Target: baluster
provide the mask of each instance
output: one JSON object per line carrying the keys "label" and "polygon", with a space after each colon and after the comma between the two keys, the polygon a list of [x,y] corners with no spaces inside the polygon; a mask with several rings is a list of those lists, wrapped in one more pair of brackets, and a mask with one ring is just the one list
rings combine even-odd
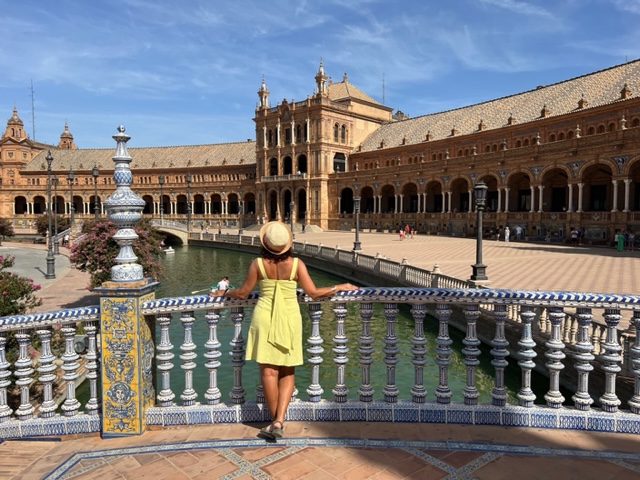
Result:
{"label": "baluster", "polygon": [[561,326],[561,330],[562,334],[561,339],[565,344],[567,343],[571,343],[570,340],[571,320],[571,316],[566,314],[562,321]]}
{"label": "baluster", "polygon": [[576,343],[577,341],[577,336],[579,321],[579,320],[576,313],[576,317],[571,316],[571,326],[569,342],[572,345]]}
{"label": "baluster", "polygon": [[322,346],[323,340],[320,334],[320,321],[322,314],[321,304],[317,303],[310,303],[308,306],[309,315],[311,320],[311,331],[306,343],[310,346],[306,349],[309,355],[308,361],[311,366],[311,382],[307,390],[308,398],[310,402],[320,402],[322,397],[323,390],[319,382],[320,372],[320,366],[323,361],[321,356],[324,351]]}
{"label": "baluster", "polygon": [[217,384],[217,373],[221,363],[218,359],[221,355],[219,348],[222,346],[217,337],[217,328],[220,317],[215,309],[206,310],[205,318],[208,325],[208,339],[205,343],[205,351],[204,356],[206,360],[205,365],[209,374],[209,385],[204,395],[208,405],[214,405],[219,403],[222,396]]}
{"label": "baluster", "polygon": [[464,313],[466,321],[466,336],[463,340],[464,347],[461,352],[465,355],[463,362],[466,367],[466,385],[463,391],[464,401],[465,405],[477,405],[479,394],[475,384],[475,369],[480,362],[477,357],[481,354],[478,346],[482,343],[478,340],[476,330],[476,323],[480,313],[478,304],[464,306]]}
{"label": "baluster", "polygon": [[531,388],[531,373],[535,366],[533,359],[538,355],[534,350],[536,344],[532,336],[532,324],[535,318],[536,314],[533,307],[529,306],[522,306],[520,309],[520,316],[523,327],[521,338],[518,342],[519,349],[518,352],[518,364],[521,369],[521,387],[517,395],[520,406],[529,408],[533,407],[536,397]]}
{"label": "baluster", "polygon": [[505,370],[508,364],[507,358],[509,354],[507,348],[509,344],[505,337],[505,321],[507,317],[507,306],[499,304],[495,306],[494,316],[495,320],[495,336],[491,343],[492,347],[491,354],[494,358],[491,363],[495,369],[495,385],[491,392],[492,400],[492,404],[498,406],[506,406],[507,394],[504,381],[505,375]]}
{"label": "baluster", "polygon": [[74,343],[76,330],[75,324],[67,324],[62,327],[61,331],[64,337],[65,345],[65,351],[62,356],[63,364],[61,367],[64,372],[62,378],[66,383],[66,398],[61,407],[64,416],[73,416],[77,414],[80,407],[80,402],[75,398],[76,386],[76,379],[79,377],[78,372],[79,364],[78,362],[79,356],[75,351]]}
{"label": "baluster", "polygon": [[539,324],[540,332],[544,334],[549,334],[550,330],[550,325],[548,317],[548,310],[544,307],[539,307]]}
{"label": "baluster", "polygon": [[344,403],[347,401],[348,389],[345,383],[345,367],[348,360],[347,354],[349,350],[347,346],[347,339],[345,332],[344,325],[347,312],[346,303],[336,303],[333,309],[336,320],[336,333],[333,338],[334,346],[332,350],[335,354],[334,358],[334,362],[336,366],[336,384],[332,391],[334,395],[334,401],[338,403]]}
{"label": "baluster", "polygon": [[89,415],[97,415],[99,410],[98,391],[98,367],[97,337],[98,321],[96,320],[85,322],[84,329],[87,336],[88,342],[87,352],[85,356],[87,373],[86,377],[89,383],[89,399],[85,405],[85,413]]}
{"label": "baluster", "polygon": [[43,391],[43,401],[39,408],[39,415],[43,418],[49,418],[55,415],[57,405],[53,397],[53,384],[56,377],[55,373],[56,367],[54,363],[55,357],[52,352],[51,347],[51,335],[52,337],[51,327],[43,327],[36,332],[40,339],[41,343],[41,350],[38,359],[39,365],[37,370],[40,374],[38,379],[41,384]]}
{"label": "baluster", "polygon": [[156,354],[157,368],[160,373],[160,390],[157,396],[157,402],[159,407],[167,407],[172,405],[175,395],[171,390],[170,379],[171,371],[174,365],[171,362],[175,355],[171,352],[173,346],[170,341],[170,336],[169,329],[171,321],[171,313],[161,313],[156,316],[156,321],[160,328],[160,341],[156,348],[158,353]]}
{"label": "baluster", "polygon": [[383,340],[384,344],[383,351],[385,354],[384,361],[387,367],[386,384],[383,390],[385,402],[390,403],[396,403],[399,392],[395,379],[395,366],[398,362],[397,355],[400,349],[397,347],[398,339],[395,332],[395,324],[398,311],[396,303],[384,303],[384,313],[386,320],[386,334]]}
{"label": "baluster", "polygon": [[188,311],[181,314],[181,319],[183,330],[183,342],[180,347],[181,351],[183,352],[180,356],[182,363],[181,367],[184,372],[184,389],[180,397],[184,406],[193,406],[197,397],[197,393],[193,387],[193,371],[196,366],[195,360],[197,356],[195,352],[196,346],[192,338],[192,328],[194,321],[193,312]]}
{"label": "baluster", "polygon": [[439,368],[439,384],[435,392],[437,403],[446,404],[450,403],[452,394],[451,390],[448,384],[448,369],[451,362],[450,357],[452,353],[450,346],[453,342],[449,336],[448,323],[452,310],[448,304],[443,304],[437,303],[435,314],[439,321],[439,333],[436,339],[436,347],[435,351],[436,355],[435,361]]}
{"label": "baluster", "polygon": [[359,399],[363,402],[370,402],[373,400],[374,390],[371,384],[371,365],[373,361],[372,355],[374,351],[373,345],[373,338],[371,335],[370,324],[373,313],[373,304],[369,302],[360,304],[360,315],[362,324],[361,334],[358,341],[359,345],[358,350],[360,354],[359,361],[361,365],[362,373],[361,384],[359,388]]}
{"label": "baluster", "polygon": [[13,410],[8,405],[8,399],[7,390],[11,383],[9,379],[11,375],[9,368],[10,364],[6,359],[6,345],[7,337],[5,332],[0,332],[0,424],[6,421],[11,417]]}
{"label": "baluster", "polygon": [[230,394],[231,402],[235,404],[241,404],[245,403],[245,390],[242,384],[242,369],[245,363],[245,343],[242,334],[242,323],[244,315],[244,307],[232,307],[230,315],[234,328],[234,335],[231,344],[232,365],[234,377],[234,382]]}
{"label": "baluster", "polygon": [[595,355],[599,355],[601,352],[600,338],[601,338],[600,334],[601,326],[593,321],[592,324],[592,331],[591,340],[594,348],[592,353]]}
{"label": "baluster", "polygon": [[554,408],[560,408],[565,399],[559,391],[559,380],[560,372],[564,367],[562,361],[566,356],[563,352],[565,345],[561,339],[561,327],[565,314],[562,307],[547,307],[548,315],[551,326],[551,333],[550,338],[545,344],[548,349],[545,353],[548,361],[545,365],[549,370],[549,379],[550,385],[549,390],[544,397],[549,407]]}
{"label": "baluster", "polygon": [[15,383],[20,389],[20,405],[15,412],[16,416],[19,420],[26,420],[32,417],[34,409],[30,402],[30,395],[29,388],[32,382],[31,376],[34,371],[32,367],[32,362],[28,353],[29,342],[30,338],[26,330],[17,330],[15,335],[19,348],[19,356],[15,363],[15,369],[14,374],[17,379]]}
{"label": "baluster", "polygon": [[630,353],[631,361],[635,378],[634,390],[634,394],[628,403],[632,413],[640,414],[640,310],[634,310],[631,322],[635,330],[635,341]]}
{"label": "baluster", "polygon": [[606,331],[606,340],[602,345],[604,352],[600,357],[601,365],[606,377],[605,386],[605,393],[599,398],[602,410],[606,412],[616,412],[621,402],[615,392],[616,375],[621,371],[620,363],[622,359],[620,353],[622,349],[617,338],[617,327],[621,317],[619,309],[605,309],[603,316],[607,326]]}
{"label": "baluster", "polygon": [[591,363],[595,358],[592,353],[593,347],[590,341],[589,332],[593,316],[590,308],[577,308],[576,315],[578,324],[577,339],[573,346],[575,363],[575,368],[578,373],[578,384],[576,393],[571,397],[577,410],[589,410],[593,400],[589,394],[588,389],[589,381],[589,374],[594,368]]}
{"label": "baluster", "polygon": [[411,390],[412,401],[421,404],[425,402],[427,392],[424,383],[424,368],[426,364],[426,347],[427,341],[424,332],[424,320],[426,316],[426,304],[412,304],[411,312],[414,322],[414,335],[411,340],[412,346],[411,350],[413,357],[411,361],[414,366],[414,385]]}

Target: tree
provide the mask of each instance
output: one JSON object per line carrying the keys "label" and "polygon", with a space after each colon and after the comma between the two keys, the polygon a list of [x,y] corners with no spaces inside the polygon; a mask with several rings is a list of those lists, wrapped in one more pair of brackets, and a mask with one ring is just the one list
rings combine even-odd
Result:
{"label": "tree", "polygon": [[[35,227],[38,234],[42,236],[46,236],[49,227],[48,218],[48,214],[44,214],[37,217]],[[69,217],[58,215],[57,218],[58,233],[68,229],[70,225],[70,221]],[[54,230],[55,220],[56,215],[53,215],[51,219],[52,230]],[[55,234],[55,230],[51,233]]]}
{"label": "tree", "polygon": [[6,237],[13,237],[14,235],[14,229],[11,220],[4,218],[0,218],[0,242]]}
{"label": "tree", "polygon": [[[71,249],[70,261],[75,268],[90,273],[91,277],[90,288],[95,288],[100,286],[106,281],[110,280],[111,269],[115,264],[115,259],[120,249],[113,237],[117,230],[116,225],[109,221],[104,219],[96,221],[86,220],[81,231],[85,234],[79,240],[75,241]],[[162,267],[158,260],[161,253],[161,247],[162,237],[149,221],[143,220],[134,225],[134,229],[139,237],[132,246],[134,253],[138,258],[137,262],[142,265],[144,276],[157,280],[161,277]]]}
{"label": "tree", "polygon": [[35,284],[32,279],[18,275],[7,270],[14,265],[15,257],[6,257],[0,256],[0,316],[15,315],[23,314],[42,304],[42,300],[36,297],[35,292],[41,288],[40,284]]}

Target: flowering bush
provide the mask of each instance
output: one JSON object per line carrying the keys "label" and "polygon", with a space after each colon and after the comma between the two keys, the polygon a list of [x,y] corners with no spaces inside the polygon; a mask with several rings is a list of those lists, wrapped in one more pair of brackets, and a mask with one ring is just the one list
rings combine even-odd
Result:
{"label": "flowering bush", "polygon": [[0,256],[0,316],[15,315],[23,314],[42,304],[42,300],[36,297],[35,292],[40,290],[41,286],[34,283],[33,279],[21,276],[7,270],[13,266],[15,261],[15,257],[6,257]]}
{"label": "flowering bush", "polygon": [[[110,280],[111,269],[115,264],[115,259],[120,249],[113,237],[117,230],[116,225],[106,219],[97,221],[85,221],[82,232],[86,234],[73,244],[71,250],[70,261],[75,268],[90,273],[91,277],[90,288],[95,288],[100,286],[106,281]],[[144,276],[157,280],[161,277],[162,270],[158,258],[161,253],[161,245],[162,237],[148,221],[142,220],[135,225],[134,229],[139,237],[132,245],[134,253],[138,258],[137,263],[142,264]]]}

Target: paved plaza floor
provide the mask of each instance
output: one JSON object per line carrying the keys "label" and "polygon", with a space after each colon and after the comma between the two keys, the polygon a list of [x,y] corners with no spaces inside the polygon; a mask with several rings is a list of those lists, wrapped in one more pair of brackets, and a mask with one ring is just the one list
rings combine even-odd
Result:
{"label": "paved plaza floor", "polygon": [[[568,430],[432,424],[342,422],[338,423],[292,422],[285,425],[286,438],[274,443],[267,443],[255,438],[260,425],[231,424],[152,430],[138,437],[103,439],[98,435],[3,442],[0,446],[0,479],[72,478],[77,479],[202,479],[225,478],[254,479],[492,479],[544,479],[619,480],[640,478],[640,435],[606,434]],[[618,252],[612,249],[529,243],[484,241],[484,259],[493,288],[573,290],[599,292],[636,293],[640,273],[640,252]],[[430,269],[437,263],[444,274],[468,279],[475,259],[475,240],[440,236],[418,236],[400,241],[395,234],[360,234],[363,253],[382,256]],[[98,297],[87,290],[88,276],[69,267],[65,249],[56,260],[56,280],[45,280],[46,246],[3,242],[0,254],[16,256],[16,271],[43,285],[41,311],[98,304]],[[346,231],[296,234],[296,240],[351,250],[354,234]]]}

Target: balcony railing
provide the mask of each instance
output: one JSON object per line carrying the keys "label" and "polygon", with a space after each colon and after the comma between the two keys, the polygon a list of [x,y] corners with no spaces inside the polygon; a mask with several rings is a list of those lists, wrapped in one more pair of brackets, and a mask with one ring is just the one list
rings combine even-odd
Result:
{"label": "balcony railing", "polygon": [[[366,288],[353,292],[341,292],[331,298],[313,301],[300,292],[299,303],[308,309],[311,326],[306,349],[311,381],[300,386],[288,412],[288,420],[325,420],[437,422],[580,429],[640,433],[640,343],[635,334],[640,324],[640,296],[485,289],[409,288]],[[100,346],[100,308],[86,308],[0,318],[0,439],[102,431],[104,408],[113,408],[100,388],[100,365],[104,346]],[[249,393],[243,385],[245,310],[254,306],[258,296],[255,292],[245,301],[195,296],[149,300],[142,303],[140,315],[155,322],[157,345],[141,362],[156,362],[155,404],[144,411],[145,424],[160,426],[263,421],[268,419],[261,387]],[[494,376],[489,403],[479,404],[475,377],[481,332],[492,331],[490,343]],[[458,391],[447,381],[454,343],[448,332],[453,325],[466,331],[462,347],[467,383]],[[358,304],[359,328],[357,355],[349,356],[345,326],[348,304]],[[396,335],[398,306],[409,305],[414,329],[404,348]],[[509,362],[519,365],[521,382],[515,401],[508,403],[504,382],[505,368]],[[543,369],[549,379],[543,405],[539,405],[531,387],[532,370]],[[229,317],[233,326],[230,356],[222,356],[218,332],[221,319]],[[382,358],[386,368],[385,386],[376,392],[369,381],[373,358]],[[349,361],[360,364],[361,378],[357,391],[348,391],[343,370]],[[434,351],[428,352],[424,330],[428,312],[437,319],[438,331]],[[560,393],[560,378],[569,370],[576,379],[576,392],[569,400]],[[323,305],[330,309],[334,322],[332,338],[319,335]],[[618,377],[624,368],[631,377],[632,391],[622,399],[616,389]],[[395,372],[412,370],[414,381],[408,391],[400,391]],[[208,330],[199,359],[193,337],[194,327]],[[438,387],[427,392],[423,379],[427,371],[438,371]],[[75,394],[83,375],[89,386],[88,398],[82,406]],[[616,329],[624,312],[630,316],[633,328],[624,333]],[[601,334],[594,326],[595,309],[600,309],[606,326]],[[195,375],[208,378],[205,392],[196,392],[193,381]],[[373,338],[371,326],[378,321],[386,325],[382,338]],[[322,391],[318,378],[333,378],[331,392]],[[234,379],[228,391],[222,392],[217,380],[223,377]],[[327,342],[334,353],[333,362],[323,361],[322,355]],[[182,376],[182,390],[175,390],[170,379]],[[203,312],[206,325],[196,325],[196,312]],[[374,304],[382,305],[383,316],[374,314]],[[454,393],[463,401],[451,401]],[[603,381],[591,383],[599,375]]]}

